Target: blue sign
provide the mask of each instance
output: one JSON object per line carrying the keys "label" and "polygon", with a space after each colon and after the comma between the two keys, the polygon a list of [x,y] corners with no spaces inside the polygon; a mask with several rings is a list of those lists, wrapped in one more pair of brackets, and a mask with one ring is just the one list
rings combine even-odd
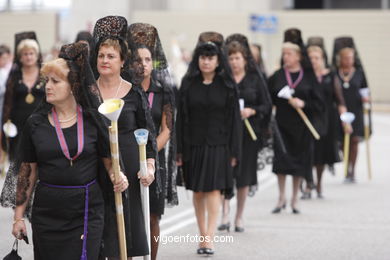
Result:
{"label": "blue sign", "polygon": [[274,15],[251,15],[250,18],[250,30],[253,32],[259,32],[272,34],[277,32],[278,22],[278,18]]}

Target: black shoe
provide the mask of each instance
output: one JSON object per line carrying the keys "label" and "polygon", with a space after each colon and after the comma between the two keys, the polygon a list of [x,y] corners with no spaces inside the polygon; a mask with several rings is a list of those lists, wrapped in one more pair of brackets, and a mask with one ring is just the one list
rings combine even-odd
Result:
{"label": "black shoe", "polygon": [[244,232],[244,228],[243,227],[235,226],[235,232],[239,232],[240,233]]}
{"label": "black shoe", "polygon": [[198,248],[197,250],[197,254],[201,255],[204,254],[205,254],[206,248]]}
{"label": "black shoe", "polygon": [[311,191],[307,191],[309,192],[303,192],[303,196],[302,194],[301,198],[303,200],[311,199]]}
{"label": "black shoe", "polygon": [[286,205],[286,203],[285,203],[281,206],[283,207],[276,207],[272,212],[272,214],[276,214],[280,213],[282,209],[285,209]]}
{"label": "black shoe", "polygon": [[298,209],[294,208],[292,208],[292,213],[295,214],[300,214],[300,211]]}
{"label": "black shoe", "polygon": [[227,222],[229,223],[219,225],[217,229],[218,229],[218,231],[228,230],[226,231],[229,232],[230,232],[230,222]]}
{"label": "black shoe", "polygon": [[346,177],[344,181],[344,184],[351,184],[355,182],[353,178],[351,177]]}
{"label": "black shoe", "polygon": [[209,255],[214,255],[215,252],[214,251],[212,248],[204,248],[204,254]]}
{"label": "black shoe", "polygon": [[318,193],[317,196],[318,199],[324,199],[323,195],[321,194],[323,193]]}
{"label": "black shoe", "polygon": [[334,165],[328,165],[328,169],[331,174],[331,175],[335,176],[335,170]]}

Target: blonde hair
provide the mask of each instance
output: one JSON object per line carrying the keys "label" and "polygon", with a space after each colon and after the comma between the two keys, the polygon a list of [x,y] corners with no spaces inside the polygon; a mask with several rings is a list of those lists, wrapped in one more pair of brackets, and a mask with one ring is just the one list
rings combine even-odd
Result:
{"label": "blonde hair", "polygon": [[282,50],[285,49],[291,49],[299,53],[301,53],[301,50],[299,46],[298,45],[291,42],[284,42],[282,45]]}
{"label": "blonde hair", "polygon": [[308,53],[313,52],[317,52],[321,53],[322,57],[324,54],[324,53],[321,47],[313,45],[311,47],[310,45],[307,49],[307,51]]}
{"label": "blonde hair", "polygon": [[322,58],[322,67],[325,68],[326,66],[325,61],[325,57],[323,49],[321,47],[314,45],[307,47],[307,52],[310,57],[310,53],[315,52],[320,53],[320,55]]}
{"label": "blonde hair", "polygon": [[57,58],[44,64],[41,69],[41,72],[43,76],[47,76],[48,74],[53,72],[55,74],[59,77],[64,80],[68,80],[67,78],[70,70],[65,60],[61,58]]}
{"label": "blonde hair", "polygon": [[115,39],[111,39],[109,38],[105,40],[100,44],[99,49],[103,46],[109,47],[113,47],[115,50],[119,52],[120,56],[120,57],[122,61],[126,59],[127,51],[127,44],[125,41],[124,44],[125,46],[122,47],[119,41],[120,40]]}
{"label": "blonde hair", "polygon": [[17,46],[17,55],[20,56],[21,52],[24,50],[28,49],[32,49],[37,53],[35,54],[39,54],[39,47],[38,42],[32,39],[23,39]]}

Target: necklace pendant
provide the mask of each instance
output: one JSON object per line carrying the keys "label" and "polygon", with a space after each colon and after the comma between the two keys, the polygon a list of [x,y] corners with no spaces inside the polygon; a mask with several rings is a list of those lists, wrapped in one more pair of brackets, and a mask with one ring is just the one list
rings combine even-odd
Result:
{"label": "necklace pendant", "polygon": [[28,104],[32,104],[34,102],[35,98],[31,93],[28,93],[25,98],[25,102]]}
{"label": "necklace pendant", "polygon": [[344,82],[343,85],[344,88],[348,89],[350,86],[349,82]]}
{"label": "necklace pendant", "polygon": [[70,163],[71,168],[73,165],[73,160],[71,158]]}

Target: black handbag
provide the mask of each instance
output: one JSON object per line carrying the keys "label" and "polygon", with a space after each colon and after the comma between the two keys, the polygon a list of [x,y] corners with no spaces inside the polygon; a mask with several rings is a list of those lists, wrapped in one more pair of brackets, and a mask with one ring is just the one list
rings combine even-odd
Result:
{"label": "black handbag", "polygon": [[15,241],[12,247],[12,249],[10,253],[3,258],[3,260],[19,260],[23,259],[18,255],[18,239],[15,239]]}

